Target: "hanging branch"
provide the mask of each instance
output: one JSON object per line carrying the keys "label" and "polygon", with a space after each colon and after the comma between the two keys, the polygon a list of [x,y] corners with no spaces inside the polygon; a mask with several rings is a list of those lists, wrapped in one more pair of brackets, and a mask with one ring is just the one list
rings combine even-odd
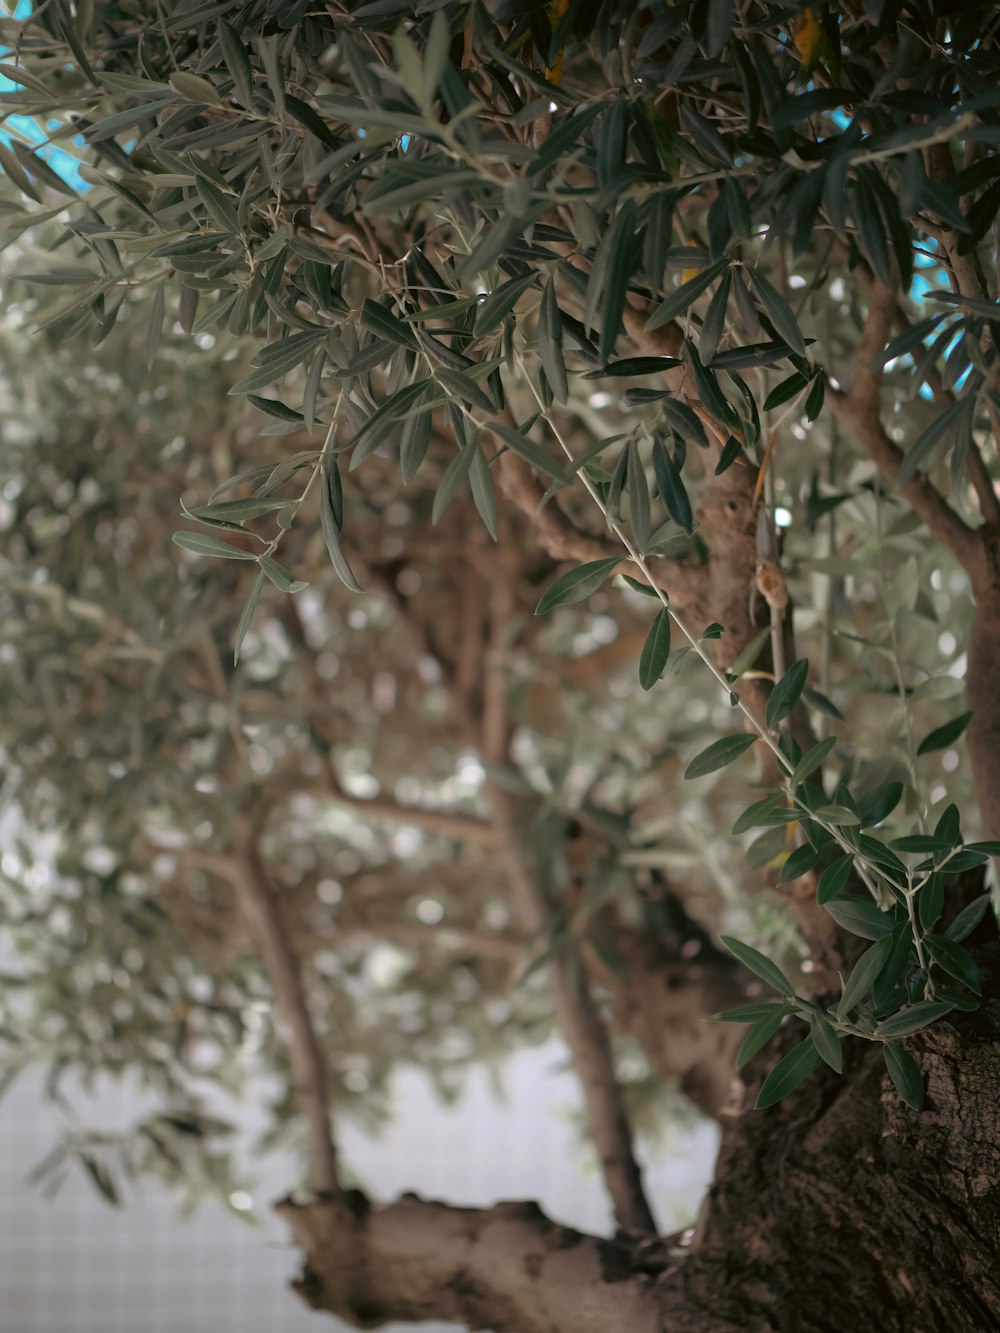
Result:
{"label": "hanging branch", "polygon": [[[644,1191],[640,1168],[633,1152],[631,1132],[615,1070],[611,1042],[592,995],[584,966],[573,945],[559,949],[548,970],[557,1020],[583,1091],[588,1129],[599,1156],[604,1182],[620,1227],[655,1234],[656,1224]],[[482,745],[484,764],[500,767],[508,762],[510,733],[507,680],[503,665],[507,631],[516,610],[510,561],[502,561],[493,582],[489,614],[489,640],[484,687]],[[551,907],[528,860],[511,797],[496,782],[488,782],[488,795],[501,858],[518,910],[529,933],[543,931],[551,920]]]}
{"label": "hanging branch", "polygon": [[294,1090],[300,1111],[307,1123],[310,1148],[310,1183],[317,1198],[341,1193],[336,1149],[331,1130],[328,1071],[308,1006],[300,962],[295,956],[263,865],[255,830],[245,821],[240,822],[233,856],[222,863],[258,947],[272,990],[280,1026],[284,1031]]}
{"label": "hanging branch", "polygon": [[[880,354],[887,340],[896,317],[896,301],[893,293],[880,284],[873,288],[866,324],[856,353],[854,379],[849,392],[836,391],[828,396],[834,412],[852,429],[854,435],[886,480],[896,482],[904,453],[888,436],[881,421],[879,400],[882,378]],[[979,576],[983,552],[980,538],[951,507],[925,474],[918,473],[898,487],[902,496],[934,536],[945,545],[975,581]]]}

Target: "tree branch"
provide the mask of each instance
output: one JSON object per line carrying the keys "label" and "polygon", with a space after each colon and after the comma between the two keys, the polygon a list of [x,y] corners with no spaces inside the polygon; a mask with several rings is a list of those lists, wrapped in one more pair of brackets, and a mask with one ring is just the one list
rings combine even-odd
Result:
{"label": "tree branch", "polygon": [[449,1320],[471,1329],[515,1330],[519,1333],[547,1333],[571,1327],[575,1333],[662,1333],[662,1305],[650,1275],[633,1270],[633,1248],[582,1234],[553,1222],[533,1203],[502,1203],[486,1210],[451,1207],[410,1195],[387,1207],[372,1207],[360,1196],[299,1206],[286,1201],[276,1208],[306,1256],[306,1269],[295,1287],[312,1307],[331,1312],[356,1327],[371,1328],[393,1321]]}
{"label": "tree branch", "polygon": [[[831,407],[846,424],[887,481],[896,482],[904,453],[887,435],[880,418],[880,393],[882,378],[880,355],[895,319],[896,303],[894,293],[877,284],[872,292],[868,316],[856,355],[854,379],[849,393],[837,392],[830,395]],[[924,474],[918,474],[899,487],[900,493],[932,534],[947,547],[975,582],[979,581],[983,560],[982,544],[978,536],[950,506]]]}
{"label": "tree branch", "polygon": [[317,1196],[336,1194],[340,1189],[336,1149],[332,1138],[327,1069],[309,1010],[299,962],[293,952],[280,912],[268,885],[254,830],[242,820],[234,853],[227,874],[260,952],[271,986],[280,1023],[284,1028],[295,1096],[309,1131],[311,1186]]}
{"label": "tree branch", "polygon": [[[610,1039],[590,991],[586,972],[574,946],[567,943],[550,964],[549,974],[558,1025],[570,1051],[572,1063],[583,1090],[588,1129],[600,1159],[604,1182],[621,1228],[656,1234],[656,1224],[644,1191],[641,1172],[633,1152],[631,1132],[615,1070]],[[483,750],[485,765],[502,765],[508,761],[509,737],[507,682],[503,665],[507,631],[516,610],[509,564],[493,581],[490,611],[490,639],[484,687]],[[488,795],[498,838],[499,852],[516,904],[528,932],[537,933],[551,922],[551,908],[526,856],[511,797],[495,783],[488,783]]]}

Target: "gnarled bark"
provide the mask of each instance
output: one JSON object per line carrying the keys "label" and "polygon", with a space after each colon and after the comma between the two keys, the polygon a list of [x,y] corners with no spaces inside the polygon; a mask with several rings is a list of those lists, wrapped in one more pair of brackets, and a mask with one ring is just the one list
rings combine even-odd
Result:
{"label": "gnarled bark", "polygon": [[[921,1113],[909,1111],[891,1088],[877,1046],[856,1046],[844,1078],[825,1070],[779,1106],[767,1112],[744,1111],[725,1135],[704,1238],[698,1252],[685,1259],[631,1239],[599,1240],[554,1224],[532,1205],[508,1204],[485,1210],[454,1209],[410,1197],[383,1209],[342,1200],[280,1207],[307,1259],[299,1290],[315,1308],[329,1310],[361,1328],[396,1320],[446,1318],[502,1333],[841,1333],[852,1328],[890,1333],[979,1333],[1000,1326],[1000,1150],[996,1112],[1000,1088],[1000,1003],[980,1011],[937,1026],[909,1043],[927,1078],[927,1100]],[[802,1034],[794,1029],[786,1034],[788,1046]]]}

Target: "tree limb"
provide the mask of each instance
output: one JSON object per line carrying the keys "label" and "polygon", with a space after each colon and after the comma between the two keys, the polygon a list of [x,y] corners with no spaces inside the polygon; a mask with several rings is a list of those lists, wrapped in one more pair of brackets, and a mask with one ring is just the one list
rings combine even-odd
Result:
{"label": "tree limb", "polygon": [[458,1208],[408,1195],[394,1204],[375,1208],[359,1195],[300,1206],[286,1201],[276,1208],[306,1256],[305,1272],[295,1287],[313,1308],[329,1311],[356,1327],[371,1328],[392,1321],[448,1320],[472,1329],[515,1330],[519,1333],[554,1333],[571,1327],[575,1333],[662,1333],[662,1307],[652,1276],[633,1269],[633,1247],[585,1235],[550,1221],[535,1203],[502,1203],[485,1210]]}
{"label": "tree limb", "polygon": [[[633,1152],[631,1132],[615,1070],[610,1038],[591,994],[586,972],[574,946],[569,942],[557,953],[548,969],[557,1023],[569,1049],[573,1067],[582,1087],[588,1128],[601,1162],[603,1178],[621,1228],[656,1234],[656,1224],[643,1188],[641,1172]],[[493,581],[490,611],[490,639],[484,687],[483,755],[486,766],[506,764],[509,750],[508,687],[503,665],[506,635],[516,609],[509,563]],[[540,932],[551,922],[551,908],[527,858],[512,799],[497,783],[488,782],[487,787],[500,856],[519,913],[529,933]]]}
{"label": "tree limb", "polygon": [[[830,395],[831,407],[850,429],[886,480],[896,482],[904,453],[888,436],[880,420],[880,391],[883,377],[879,358],[895,319],[896,301],[893,292],[878,284],[872,292],[868,316],[856,355],[854,379],[849,393],[835,392]],[[947,547],[976,583],[979,579],[983,558],[982,544],[978,536],[950,506],[924,474],[918,473],[899,487],[900,493],[932,534]]]}
{"label": "tree limb", "polygon": [[310,1177],[313,1192],[320,1197],[340,1192],[336,1147],[332,1139],[327,1070],[308,1007],[300,968],[267,880],[254,831],[242,820],[234,854],[228,865],[228,877],[260,951],[274,997],[279,1020],[284,1028],[294,1090],[299,1107],[308,1127],[310,1147]]}

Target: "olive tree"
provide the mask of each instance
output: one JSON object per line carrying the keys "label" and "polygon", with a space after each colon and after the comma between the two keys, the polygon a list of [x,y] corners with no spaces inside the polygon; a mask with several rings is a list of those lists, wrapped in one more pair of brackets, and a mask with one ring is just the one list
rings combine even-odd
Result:
{"label": "olive tree", "polygon": [[[70,894],[16,895],[7,916],[32,955],[25,983],[39,1004],[14,1013],[14,1060],[142,1068],[173,1105],[155,1132],[211,1140],[189,1093],[209,1033],[213,1076],[239,1079],[234,1050],[249,1037],[287,1077],[275,1125],[308,1143],[310,1194],[280,1206],[304,1255],[303,1296],[359,1326],[433,1318],[512,1330],[981,1329],[999,1318],[996,950],[988,887],[1000,845],[1000,636],[996,224],[1000,203],[1000,51],[996,7],[871,3],[811,8],[705,3],[291,3],[281,0],[49,4],[3,22],[6,284],[14,303],[11,513],[9,752],[31,818],[57,829]],[[555,1225],[530,1203],[469,1211],[414,1198],[376,1203],[352,1188],[337,1153],[337,1119],[378,1095],[394,1062],[416,1057],[447,1085],[456,1067],[541,1033],[552,1020],[567,1043],[619,1232],[608,1242]],[[632,1139],[665,1081],[726,1125],[716,1179],[698,1228],[660,1237]],[[397,984],[378,988],[364,970],[375,938],[398,948]],[[131,1170],[170,1159],[148,1136],[121,1149]],[[270,995],[278,1021],[248,1035],[248,1005]],[[649,1077],[622,1078],[624,1049],[641,1052]],[[110,1172],[93,1145],[80,1150],[107,1192]],[[223,1168],[207,1148],[190,1167],[216,1180]]]}

